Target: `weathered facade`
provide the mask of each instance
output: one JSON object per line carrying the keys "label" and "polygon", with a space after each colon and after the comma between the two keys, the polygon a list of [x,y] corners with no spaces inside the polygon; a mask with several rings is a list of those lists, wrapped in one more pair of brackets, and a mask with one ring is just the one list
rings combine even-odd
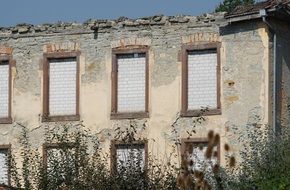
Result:
{"label": "weathered facade", "polygon": [[[0,79],[1,88],[0,95],[0,148],[6,149],[11,147],[12,152],[16,153],[19,146],[18,138],[24,125],[28,128],[31,141],[34,147],[42,147],[44,140],[43,136],[46,125],[51,127],[60,123],[82,123],[93,132],[97,133],[103,147],[108,153],[116,128],[126,128],[133,124],[137,129],[137,136],[148,141],[147,150],[163,159],[170,159],[170,152],[175,151],[172,147],[176,139],[186,142],[204,142],[209,131],[213,130],[220,135],[220,147],[226,143],[231,145],[233,153],[238,152],[243,146],[239,139],[249,128],[275,124],[280,126],[281,120],[288,127],[289,83],[289,50],[290,29],[289,18],[286,17],[287,4],[277,6],[263,7],[269,15],[262,15],[259,10],[242,14],[225,15],[221,13],[198,16],[178,16],[174,17],[156,16],[134,20],[123,18],[116,20],[91,20],[83,24],[69,23],[46,24],[38,26],[24,25],[8,28],[1,28],[0,33]],[[210,108],[203,113],[205,120],[194,127],[195,132],[188,141],[188,131],[192,131],[195,118],[199,115],[202,107]],[[224,149],[219,148],[220,163],[225,166]],[[64,63],[60,70],[58,62]],[[126,59],[134,61],[128,65]],[[282,9],[286,15],[279,15]],[[127,63],[122,66],[122,61]],[[172,132],[173,127],[177,132]]]}

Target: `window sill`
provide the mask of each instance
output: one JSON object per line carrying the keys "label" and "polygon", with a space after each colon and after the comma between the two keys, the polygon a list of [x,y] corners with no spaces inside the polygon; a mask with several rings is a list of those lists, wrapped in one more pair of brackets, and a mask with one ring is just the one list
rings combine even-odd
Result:
{"label": "window sill", "polygon": [[181,117],[197,117],[206,116],[217,115],[221,115],[222,113],[221,109],[215,109],[211,110],[204,111],[198,110],[193,110],[181,111]]}
{"label": "window sill", "polygon": [[132,113],[111,113],[111,118],[112,120],[123,119],[136,119],[145,118],[149,118],[149,113],[147,112],[136,112]]}
{"label": "window sill", "polygon": [[0,124],[12,124],[12,118],[10,117],[6,118],[0,118]]}
{"label": "window sill", "polygon": [[54,122],[69,121],[79,121],[80,119],[80,115],[69,115],[65,116],[42,116],[42,122]]}

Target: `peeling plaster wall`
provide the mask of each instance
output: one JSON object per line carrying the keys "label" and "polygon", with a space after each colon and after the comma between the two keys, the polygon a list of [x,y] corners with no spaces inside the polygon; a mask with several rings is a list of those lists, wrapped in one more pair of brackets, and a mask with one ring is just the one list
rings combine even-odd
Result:
{"label": "peeling plaster wall", "polygon": [[257,22],[250,22],[235,24],[226,27],[223,31],[223,44],[225,48],[224,63],[222,67],[223,85],[223,115],[227,121],[225,121],[226,131],[224,138],[228,140],[229,143],[237,153],[239,149],[243,149],[246,141],[247,133],[250,133],[254,128],[269,125],[269,40],[267,28],[264,24]]}
{"label": "peeling plaster wall", "polygon": [[[149,139],[149,151],[163,159],[168,159],[171,152],[174,138],[188,138],[186,131],[192,128],[194,118],[179,118],[175,125],[178,135],[172,133],[172,125],[178,116],[181,108],[181,68],[180,55],[181,45],[185,43],[212,42],[216,41],[221,42],[221,100],[222,114],[209,117],[195,128],[196,133],[192,137],[205,138],[210,129],[220,134],[222,148],[224,143],[229,143],[236,152],[243,146],[238,139],[246,130],[245,125],[254,123],[268,124],[268,90],[269,44],[268,33],[265,26],[258,22],[250,22],[226,26],[222,15],[214,17],[209,14],[204,17],[153,17],[149,20],[127,20],[100,22],[93,23],[97,28],[96,32],[89,30],[90,25],[75,26],[48,26],[44,25],[36,27],[4,29],[0,32],[0,47],[11,47],[13,51],[12,55],[16,63],[13,69],[12,112],[13,124],[0,124],[0,144],[12,144],[13,150],[17,150],[19,144],[17,143],[21,128],[17,123],[27,126],[30,131],[30,136],[34,146],[39,148],[42,144],[45,125],[53,126],[54,123],[41,123],[42,103],[43,73],[42,69],[43,53],[47,51],[65,51],[77,49],[81,51],[80,64],[81,83],[80,88],[80,115],[84,125],[91,129],[91,131],[99,133],[99,137],[107,153],[115,128],[119,127],[124,128],[128,127],[133,123],[137,126],[138,136]],[[111,102],[111,50],[115,47],[122,47],[129,45],[149,45],[149,106],[150,118],[146,119],[124,120],[110,120]],[[220,163],[225,164],[223,156]],[[224,154],[223,148],[220,155]]]}

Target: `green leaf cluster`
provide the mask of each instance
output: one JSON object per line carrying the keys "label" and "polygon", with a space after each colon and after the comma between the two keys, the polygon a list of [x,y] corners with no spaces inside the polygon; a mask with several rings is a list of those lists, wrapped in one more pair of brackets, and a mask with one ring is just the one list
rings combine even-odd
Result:
{"label": "green leaf cluster", "polygon": [[228,13],[235,9],[238,6],[242,6],[253,5],[255,2],[255,0],[225,0],[217,6],[215,10],[215,12],[228,12]]}
{"label": "green leaf cluster", "polygon": [[266,134],[255,129],[251,131],[249,145],[240,153],[243,161],[238,169],[235,176],[230,176],[235,179],[229,181],[231,188],[234,188],[238,190],[290,190],[290,138],[289,134],[284,135],[279,138],[272,134]]}

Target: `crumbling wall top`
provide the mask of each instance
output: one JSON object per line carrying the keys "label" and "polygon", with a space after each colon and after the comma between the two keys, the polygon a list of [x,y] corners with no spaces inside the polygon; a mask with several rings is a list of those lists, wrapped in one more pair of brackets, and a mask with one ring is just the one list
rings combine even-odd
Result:
{"label": "crumbling wall top", "polygon": [[108,31],[111,29],[119,29],[127,27],[144,27],[160,25],[165,25],[169,26],[174,25],[187,23],[191,26],[195,25],[197,26],[207,24],[218,24],[224,22],[224,13],[214,13],[212,14],[204,14],[200,16],[193,16],[183,15],[171,16],[157,15],[148,17],[144,17],[135,19],[131,19],[126,17],[121,17],[117,19],[113,20],[103,20],[89,19],[83,23],[71,22],[59,22],[51,24],[50,23],[46,23],[39,25],[34,25],[25,23],[10,27],[0,27],[0,37],[15,37],[25,35],[51,34],[64,33],[91,33],[95,30],[103,30]]}

